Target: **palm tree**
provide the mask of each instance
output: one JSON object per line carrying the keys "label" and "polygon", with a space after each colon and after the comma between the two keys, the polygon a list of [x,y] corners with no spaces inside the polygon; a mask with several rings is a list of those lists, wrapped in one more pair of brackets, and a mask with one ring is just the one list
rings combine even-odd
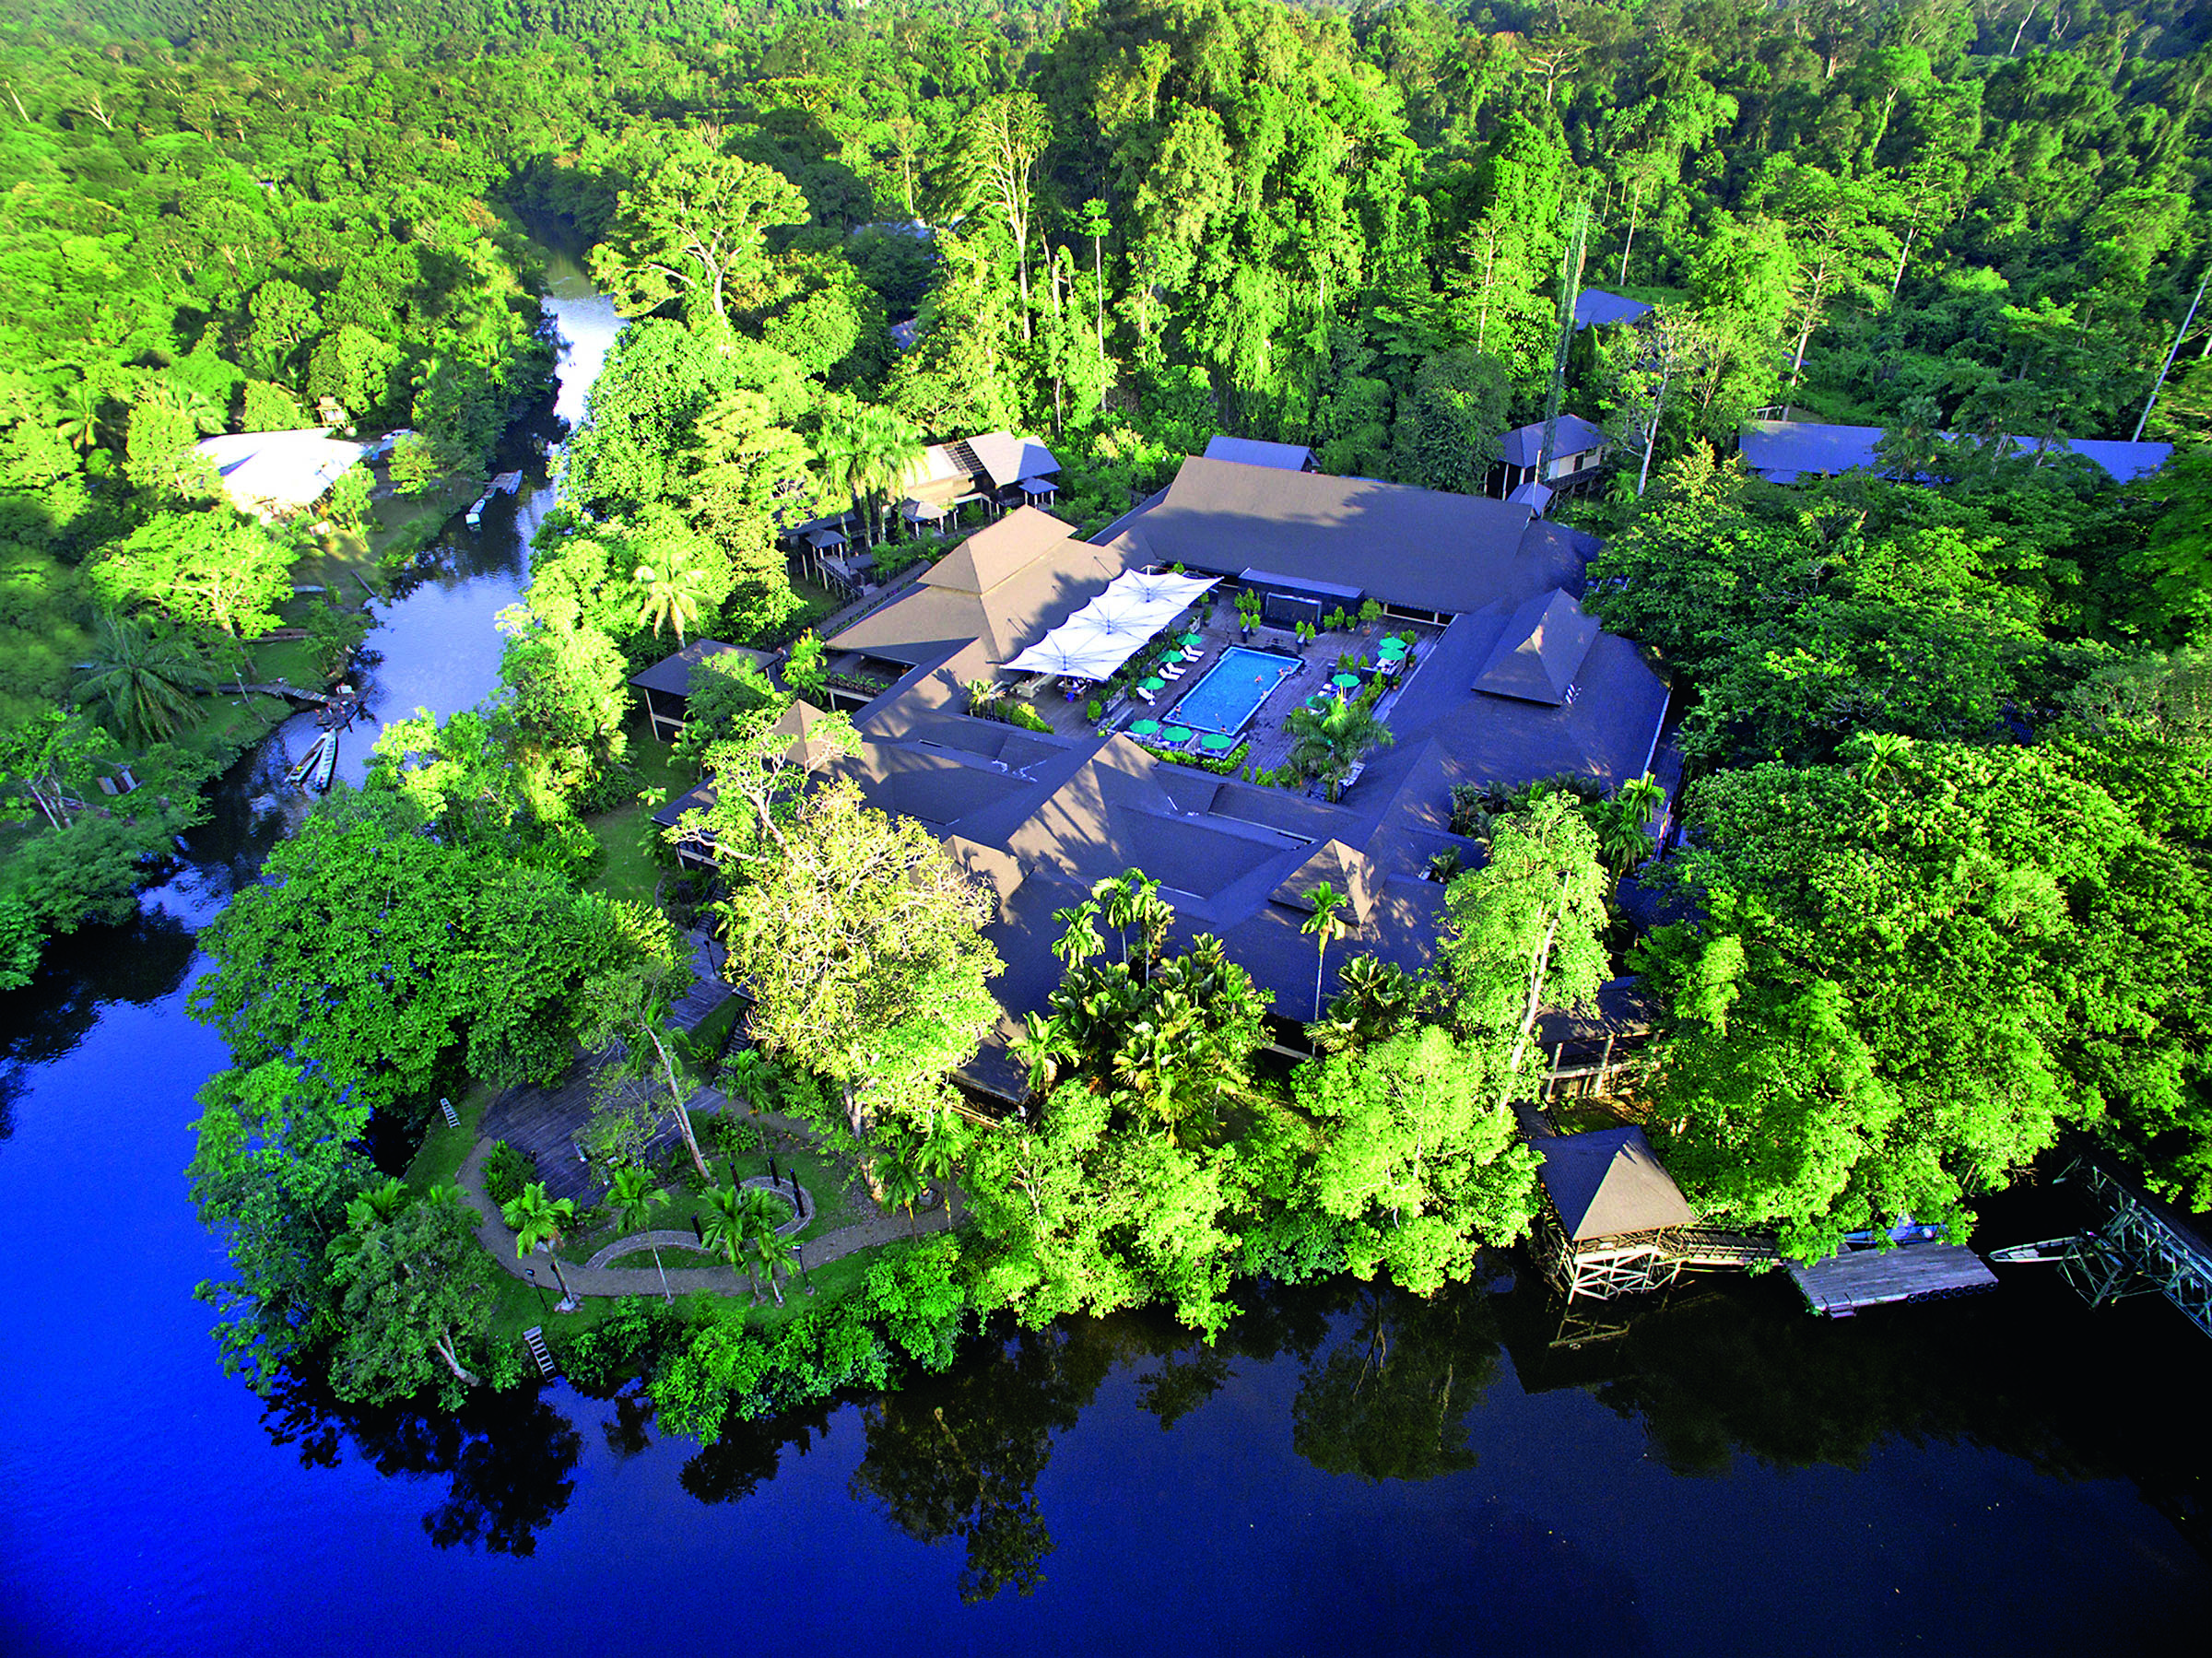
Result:
{"label": "palm tree", "polygon": [[946,1208],[948,1228],[952,1220],[952,1178],[968,1146],[970,1135],[956,1115],[948,1111],[940,1116],[928,1134],[914,1146],[914,1165],[918,1171],[938,1188]]}
{"label": "palm tree", "polygon": [[165,379],[156,382],[147,394],[147,401],[189,421],[203,435],[219,432],[224,425],[223,417],[210,398],[197,388]]}
{"label": "palm tree", "polygon": [[[667,1189],[655,1185],[650,1170],[634,1165],[618,1170],[609,1183],[607,1200],[625,1234],[646,1230],[653,1210],[669,1200]],[[663,1287],[665,1302],[674,1302],[656,1244],[649,1244]]]}
{"label": "palm tree", "polygon": [[756,1047],[738,1050],[723,1063],[722,1080],[725,1091],[743,1096],[754,1116],[759,1116],[765,1103],[774,1103],[777,1076],[774,1064]]}
{"label": "palm tree", "polygon": [[212,689],[216,678],[195,641],[172,629],[155,628],[137,619],[103,613],[99,617],[92,657],[82,665],[76,688],[79,703],[103,705],[114,722],[118,734],[131,740],[165,739],[188,721],[194,694]]}
{"label": "palm tree", "polygon": [[842,497],[850,510],[860,507],[866,465],[860,406],[847,399],[826,410],[812,446],[814,462],[832,502]]}
{"label": "palm tree", "polygon": [[910,469],[924,457],[926,447],[922,430],[893,410],[869,407],[861,410],[855,426],[861,462],[857,478],[875,515],[877,540],[882,540],[885,509],[890,494],[903,483]]}
{"label": "palm tree", "polygon": [[59,435],[79,450],[88,451],[98,444],[101,412],[107,398],[88,380],[79,380],[61,393],[64,417],[55,427]]}
{"label": "palm tree", "polygon": [[729,1262],[735,1277],[742,1258],[756,1303],[759,1297],[759,1281],[747,1241],[749,1226],[750,1206],[744,1201],[746,1194],[735,1186],[715,1185],[706,1190],[702,1200],[710,1215],[700,1237],[705,1248],[722,1252]]}
{"label": "palm tree", "polygon": [[1335,891],[1330,883],[1323,881],[1308,890],[1305,896],[1313,911],[1300,925],[1301,934],[1318,938],[1318,951],[1313,1018],[1318,1022],[1322,1014],[1322,998],[1327,946],[1333,937],[1348,933],[1351,925],[1340,918],[1339,912],[1349,901],[1348,895]]}
{"label": "palm tree", "polygon": [[890,1155],[878,1163],[883,1191],[882,1200],[890,1206],[905,1208],[910,1221],[910,1230],[919,1233],[914,1206],[926,1191],[928,1182],[918,1164],[915,1146],[912,1141],[901,1139],[894,1145]]}
{"label": "palm tree", "polygon": [[704,570],[666,561],[659,565],[641,563],[633,572],[632,582],[641,594],[641,624],[649,624],[657,636],[665,623],[673,627],[678,637],[679,648],[683,645],[686,627],[696,620],[703,605],[700,593],[706,579]]}
{"label": "palm tree", "polygon": [[1376,717],[1370,706],[1357,700],[1331,698],[1324,710],[1302,706],[1291,711],[1287,724],[1296,739],[1289,758],[1302,771],[1326,780],[1329,799],[1335,801],[1347,773],[1369,750],[1394,743],[1395,737],[1385,723]]}
{"label": "palm tree", "polygon": [[517,1259],[525,1258],[542,1243],[547,1246],[548,1257],[562,1297],[555,1311],[566,1312],[575,1311],[579,1302],[561,1272],[558,1250],[564,1230],[574,1223],[577,1206],[571,1198],[551,1199],[542,1181],[527,1183],[521,1194],[501,1207],[504,1219],[517,1232]]}
{"label": "palm tree", "polygon": [[778,1229],[778,1205],[776,1200],[759,1188],[746,1188],[737,1194],[744,1227],[740,1246],[751,1263],[764,1271],[771,1294],[778,1307],[784,1305],[775,1276],[782,1252]]}

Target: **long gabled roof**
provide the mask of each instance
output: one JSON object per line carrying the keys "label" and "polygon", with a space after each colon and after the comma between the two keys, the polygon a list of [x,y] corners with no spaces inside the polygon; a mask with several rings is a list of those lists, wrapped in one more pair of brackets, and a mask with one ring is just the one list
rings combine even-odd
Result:
{"label": "long gabled roof", "polygon": [[1487,498],[1426,490],[1406,486],[1193,457],[1185,460],[1163,499],[1134,519],[1124,535],[1134,556],[1231,577],[1252,568],[1319,582],[1353,582],[1403,606],[1452,613],[1470,611],[1502,599],[1516,601],[1560,580],[1543,581],[1517,556],[1532,517],[1527,510]]}
{"label": "long gabled roof", "polygon": [[[1879,427],[1794,421],[1748,420],[1739,430],[1739,447],[1750,470],[1771,481],[1788,485],[1806,476],[1831,476],[1857,469],[1880,469],[1882,463],[1876,451],[1885,429]],[[2171,443],[2096,440],[2060,440],[2053,442],[2052,453],[2078,453],[2119,482],[2130,482],[2159,472],[2171,456]],[[2004,440],[2016,454],[2033,454],[2038,443],[2033,438],[2015,436]],[[1938,434],[1948,441],[1956,434]]]}
{"label": "long gabled roof", "polygon": [[734,655],[761,667],[773,660],[773,654],[712,640],[696,638],[676,653],[632,676],[627,683],[638,688],[677,696],[688,696],[695,668],[710,657]]}
{"label": "long gabled roof", "polygon": [[1697,1217],[1639,1127],[1630,1126],[1550,1138],[1538,1142],[1544,1158],[1538,1174],[1570,1241],[1590,1242],[1695,1223]]}
{"label": "long gabled roof", "polygon": [[1207,441],[1204,458],[1296,472],[1308,469],[1314,462],[1312,448],[1302,445],[1234,437],[1218,434]]}

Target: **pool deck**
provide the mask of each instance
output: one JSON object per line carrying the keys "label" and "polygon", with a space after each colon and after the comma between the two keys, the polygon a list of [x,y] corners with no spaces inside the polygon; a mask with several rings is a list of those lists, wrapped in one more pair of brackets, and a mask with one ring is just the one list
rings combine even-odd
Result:
{"label": "pool deck", "polygon": [[[1239,735],[1246,729],[1286,679],[1298,676],[1306,667],[1298,656],[1256,649],[1241,644],[1227,647],[1213,660],[1194,665],[1194,682],[1188,674],[1182,683],[1190,687],[1175,703],[1175,722],[1203,733]],[[1191,711],[1205,697],[1227,703],[1233,695],[1237,704],[1234,719],[1197,718]],[[1223,677],[1233,657],[1253,667],[1253,682],[1261,688],[1256,700],[1246,687],[1230,685]]]}
{"label": "pool deck", "polygon": [[1182,697],[1201,684],[1228,650],[1239,647],[1303,662],[1302,669],[1279,681],[1245,723],[1239,740],[1251,746],[1240,765],[1272,769],[1287,762],[1293,742],[1285,723],[1291,710],[1303,699],[1327,688],[1339,656],[1347,653],[1371,664],[1383,634],[1414,632],[1420,640],[1416,657],[1441,630],[1393,618],[1324,634],[1301,648],[1293,632],[1265,627],[1253,629],[1249,638],[1240,637],[1233,609],[1219,606],[1214,622],[1201,626],[1203,656],[1149,706],[1133,698],[1112,711],[1106,723],[1124,731],[1138,720],[1156,719],[1164,726],[1175,723],[1173,714]]}

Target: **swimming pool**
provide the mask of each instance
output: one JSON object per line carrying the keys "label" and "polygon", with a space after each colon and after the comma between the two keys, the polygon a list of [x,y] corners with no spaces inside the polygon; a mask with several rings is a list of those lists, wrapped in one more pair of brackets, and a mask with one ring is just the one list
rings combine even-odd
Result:
{"label": "swimming pool", "polygon": [[1298,659],[1235,645],[1228,649],[1206,676],[1172,708],[1172,721],[1197,731],[1234,735],[1240,732],[1285,676],[1300,665]]}

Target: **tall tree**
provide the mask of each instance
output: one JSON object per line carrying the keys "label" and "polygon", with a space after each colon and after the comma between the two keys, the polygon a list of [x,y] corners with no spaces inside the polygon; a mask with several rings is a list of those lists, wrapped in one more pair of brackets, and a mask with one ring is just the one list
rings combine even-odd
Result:
{"label": "tall tree", "polygon": [[589,258],[594,281],[619,294],[625,315],[644,316],[677,298],[726,331],[732,301],[750,303],[767,275],[766,234],[771,228],[806,222],[808,214],[804,195],[775,170],[724,152],[718,135],[700,128],[673,135],[635,186],[619,194],[613,221]]}
{"label": "tall tree", "polygon": [[1606,900],[1611,884],[1597,859],[1595,837],[1567,794],[1540,794],[1524,815],[1501,820],[1492,830],[1488,856],[1481,868],[1457,877],[1447,891],[1447,933],[1440,952],[1440,969],[1456,996],[1455,1017],[1462,1029],[1496,1046],[1501,1098],[1525,1086],[1516,1080],[1538,1015],[1547,1006],[1575,1007],[1588,1003],[1606,975],[1606,957],[1601,939],[1607,922]]}
{"label": "tall tree", "polygon": [[1026,90],[998,93],[978,105],[968,120],[966,156],[978,185],[990,207],[1003,218],[1014,247],[1021,305],[1024,341],[1032,338],[1029,278],[1029,251],[1033,214],[1031,174],[1052,137],[1050,121],[1036,95]]}
{"label": "tall tree", "polygon": [[719,907],[728,951],[724,973],[753,997],[751,1030],[759,1046],[828,1078],[839,1091],[846,1126],[864,1144],[878,1116],[933,1115],[946,1074],[970,1056],[998,1014],[984,984],[1001,967],[995,950],[980,934],[992,913],[989,895],[957,866],[925,827],[867,808],[853,783],[838,780],[812,794],[764,849],[732,868],[733,885]]}
{"label": "tall tree", "polygon": [[331,1243],[329,1267],[343,1333],[333,1350],[332,1389],[341,1400],[371,1404],[395,1403],[436,1385],[449,1408],[480,1382],[464,1359],[485,1343],[499,1310],[490,1263],[475,1236],[476,1217],[452,1187],[435,1187],[421,1195],[403,1194],[390,1209],[357,1201],[347,1233]]}

